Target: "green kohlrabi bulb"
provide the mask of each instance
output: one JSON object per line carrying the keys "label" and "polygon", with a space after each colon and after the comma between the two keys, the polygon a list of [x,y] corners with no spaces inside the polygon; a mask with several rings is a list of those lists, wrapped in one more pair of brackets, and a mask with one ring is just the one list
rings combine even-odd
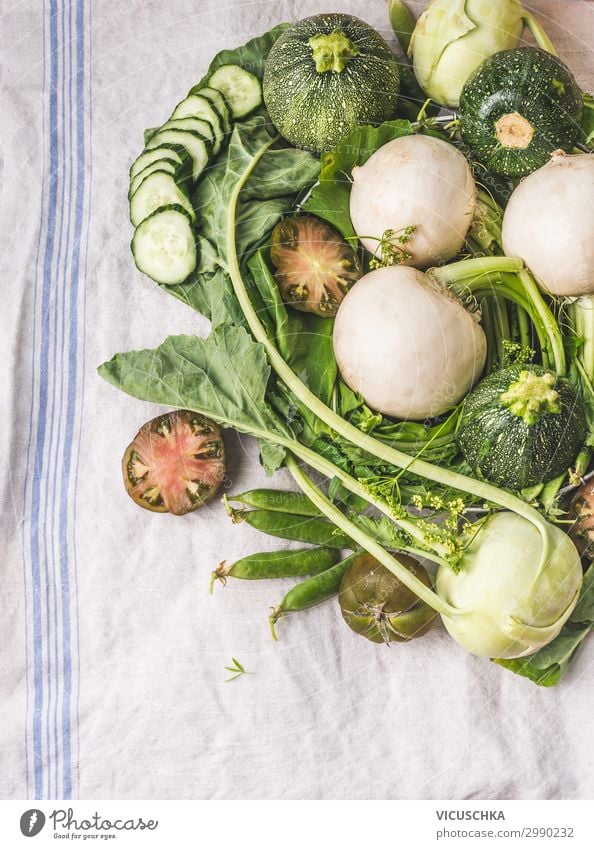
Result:
{"label": "green kohlrabi bulb", "polygon": [[539,45],[550,52],[555,51],[541,27],[517,0],[433,0],[418,20],[412,38],[409,51],[413,59],[414,71],[418,81],[427,95],[439,104],[452,107],[458,107],[461,90],[465,82],[484,60],[497,52],[514,48],[518,46],[524,25],[529,26]]}
{"label": "green kohlrabi bulb", "polygon": [[582,569],[578,552],[568,536],[556,526],[546,524],[547,551],[542,562],[543,538],[537,528],[525,518],[510,512],[501,512],[489,517],[472,540],[459,564],[460,572],[456,573],[447,565],[440,566],[437,577],[437,590],[439,595],[457,610],[453,615],[442,615],[446,629],[459,644],[473,654],[495,658],[515,658],[533,653],[556,637],[575,606],[582,583]]}

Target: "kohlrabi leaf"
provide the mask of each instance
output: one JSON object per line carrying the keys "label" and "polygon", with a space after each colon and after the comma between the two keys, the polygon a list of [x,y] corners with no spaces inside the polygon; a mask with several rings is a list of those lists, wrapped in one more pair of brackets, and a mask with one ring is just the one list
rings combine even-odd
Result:
{"label": "kohlrabi leaf", "polygon": [[405,119],[386,122],[378,127],[366,125],[359,126],[346,136],[337,148],[322,155],[322,166],[318,183],[303,206],[306,210],[322,218],[338,229],[344,237],[351,237],[355,235],[349,213],[351,174],[353,167],[364,164],[376,150],[393,139],[413,134],[414,130],[411,123]]}
{"label": "kohlrabi leaf", "polygon": [[253,340],[245,329],[231,326],[221,326],[206,339],[190,336],[170,336],[157,349],[119,353],[99,368],[99,374],[119,389],[139,399],[178,408],[193,410],[213,419],[220,424],[257,437],[274,441],[276,437],[293,438],[290,429],[277,417],[266,400],[266,392],[270,371],[264,348]]}
{"label": "kohlrabi leaf", "polygon": [[[319,173],[319,160],[308,152],[286,147],[270,148],[254,166],[254,161],[261,152],[276,137],[276,131],[261,114],[235,125],[227,150],[202,176],[194,192],[193,201],[198,217],[199,265],[189,281],[163,288],[210,319],[215,327],[223,323],[243,324],[244,320],[227,273],[227,240],[231,224],[241,264],[267,239],[273,227],[283,215],[293,210],[301,192],[312,185]],[[239,178],[253,168],[239,199],[236,219],[229,223],[229,200]]]}
{"label": "kohlrabi leaf", "polygon": [[510,660],[494,660],[497,664],[542,686],[548,687],[557,685],[564,674],[582,642],[591,630],[589,626],[578,628],[565,626],[557,638],[534,654],[525,658]]}
{"label": "kohlrabi leaf", "polygon": [[584,575],[584,580],[578,603],[568,622],[562,629],[558,637],[534,654],[527,657],[511,660],[496,659],[495,663],[542,686],[553,686],[557,684],[568,669],[569,665],[582,643],[594,626],[594,563]]}

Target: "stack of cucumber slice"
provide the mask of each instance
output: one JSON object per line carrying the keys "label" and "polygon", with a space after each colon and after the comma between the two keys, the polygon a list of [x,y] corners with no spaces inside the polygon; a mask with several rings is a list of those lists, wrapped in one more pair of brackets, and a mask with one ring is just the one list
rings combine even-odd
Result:
{"label": "stack of cucumber slice", "polygon": [[193,87],[187,97],[176,106],[170,118],[149,136],[144,150],[131,166],[129,196],[130,218],[135,230],[131,246],[135,262],[139,270],[160,284],[176,284],[184,282],[195,269],[198,261],[195,233],[196,215],[192,202],[192,189],[209,163],[218,155],[235,121],[245,117],[263,104],[260,79],[238,65],[225,64],[217,68],[204,85]]}

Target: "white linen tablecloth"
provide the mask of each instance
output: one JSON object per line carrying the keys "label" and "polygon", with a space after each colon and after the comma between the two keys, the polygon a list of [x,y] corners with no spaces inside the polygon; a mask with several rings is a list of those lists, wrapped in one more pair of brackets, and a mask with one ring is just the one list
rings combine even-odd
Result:
{"label": "white linen tablecloth", "polygon": [[[85,0],[8,3],[3,4],[0,113],[2,165],[0,335],[1,448],[0,787],[1,798],[174,799],[590,798],[594,790],[591,741],[594,729],[593,639],[587,644],[561,687],[547,691],[462,651],[440,628],[411,645],[386,648],[368,643],[345,628],[335,602],[279,623],[279,643],[270,640],[266,615],[291,583],[232,583],[208,596],[208,574],[219,561],[279,545],[244,525],[232,526],[219,503],[180,519],[137,509],[122,489],[121,453],[141,424],[162,410],[120,394],[96,376],[96,367],[117,351],[155,346],[171,333],[207,333],[208,323],[136,271],[131,256],[126,194],[128,167],[141,148],[143,128],[161,124],[220,49],[237,45],[279,23],[334,8],[361,16],[390,36],[385,2],[292,2]],[[594,86],[591,62],[594,10],[591,2],[531,2],[583,85]],[[227,433],[230,487],[236,491],[267,483],[253,440]],[[250,673],[229,684],[224,668],[236,656]],[[290,484],[280,472],[271,485]]]}

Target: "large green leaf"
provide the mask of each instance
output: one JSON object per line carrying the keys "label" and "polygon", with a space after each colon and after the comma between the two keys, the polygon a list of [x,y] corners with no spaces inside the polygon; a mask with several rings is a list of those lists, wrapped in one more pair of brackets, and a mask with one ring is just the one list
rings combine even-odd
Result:
{"label": "large green leaf", "polygon": [[245,329],[231,326],[221,326],[206,339],[192,336],[175,336],[167,338],[157,349],[136,351],[118,354],[99,368],[99,374],[119,389],[139,399],[199,412],[225,426],[274,442],[276,437],[292,438],[292,432],[275,414],[266,400],[266,393],[270,372],[264,348],[253,340]]}

